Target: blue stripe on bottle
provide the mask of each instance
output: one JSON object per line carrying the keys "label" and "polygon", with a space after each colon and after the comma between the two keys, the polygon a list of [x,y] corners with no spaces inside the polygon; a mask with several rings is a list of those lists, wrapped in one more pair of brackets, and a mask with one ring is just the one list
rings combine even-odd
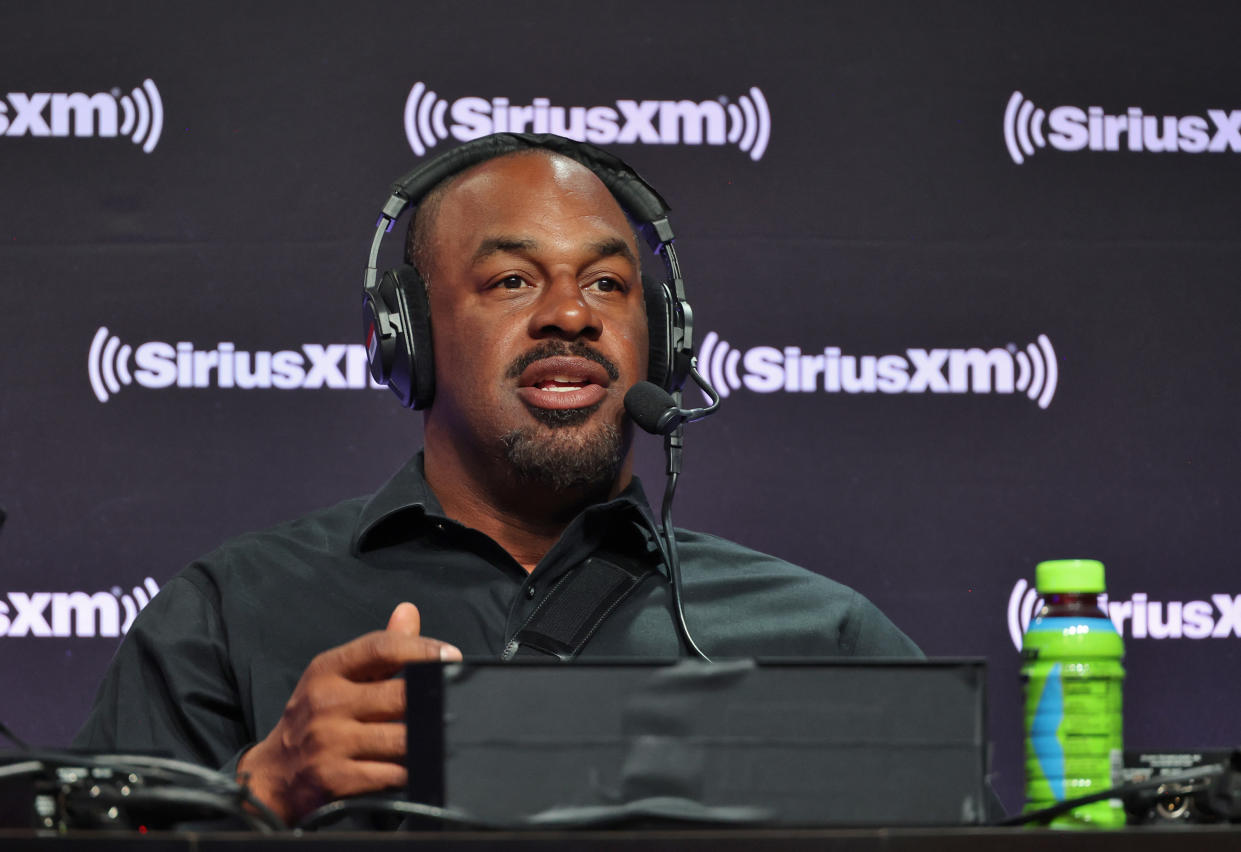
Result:
{"label": "blue stripe on bottle", "polygon": [[1070,627],[1084,628],[1090,632],[1111,633],[1117,633],[1114,623],[1109,618],[1051,617],[1046,617],[1030,623],[1030,630],[1038,629],[1042,631],[1061,632]]}
{"label": "blue stripe on bottle", "polygon": [[1063,715],[1063,699],[1061,677],[1061,664],[1056,663],[1050,669],[1032,721],[1030,736],[1031,746],[1039,762],[1041,768],[1057,801],[1062,801],[1065,797],[1064,779],[1065,769],[1065,759],[1063,747],[1057,734]]}

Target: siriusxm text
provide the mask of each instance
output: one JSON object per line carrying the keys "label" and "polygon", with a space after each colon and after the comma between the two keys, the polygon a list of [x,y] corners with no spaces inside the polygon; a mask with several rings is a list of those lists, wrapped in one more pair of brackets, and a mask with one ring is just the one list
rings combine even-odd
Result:
{"label": "siriusxm text", "polygon": [[360,344],[303,344],[299,350],[261,351],[254,352],[238,350],[232,342],[221,342],[212,350],[195,349],[192,343],[181,341],[174,346],[163,341],[150,341],[134,349],[134,380],[146,388],[203,388],[208,387],[254,389],[258,388],[297,389],[359,389],[372,386],[365,348]]}
{"label": "siriusxm text", "polygon": [[139,613],[158,594],[159,586],[153,578],[147,577],[142,583],[127,592],[116,586],[110,592],[100,591],[92,594],[80,591],[64,592],[10,592],[0,602],[0,637],[22,638],[99,637],[117,637],[126,633]]}
{"label": "siriusxm text", "polygon": [[614,106],[553,106],[548,98],[534,98],[529,105],[514,105],[506,98],[461,97],[452,103],[450,113],[453,123],[448,129],[457,140],[468,141],[496,132],[519,132],[552,133],[598,144],[702,144],[723,145],[727,142],[728,117],[724,105],[712,100],[697,102],[690,100],[617,100]]}
{"label": "siriusxm text", "polygon": [[741,359],[745,372],[741,379],[746,388],[757,393],[825,391],[831,393],[956,393],[979,392],[1014,393],[1015,375],[1013,354],[1008,349],[907,349],[904,354],[874,355],[846,355],[840,347],[828,346],[820,353],[809,354],[794,346],[779,348],[759,345],[746,351]]}

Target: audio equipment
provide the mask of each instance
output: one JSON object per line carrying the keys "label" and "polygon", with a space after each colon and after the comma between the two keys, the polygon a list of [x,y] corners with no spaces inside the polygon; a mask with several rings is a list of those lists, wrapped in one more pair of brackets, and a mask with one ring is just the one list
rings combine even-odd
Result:
{"label": "audio equipment", "polygon": [[695,366],[691,365],[691,376],[711,400],[709,406],[691,409],[681,408],[671,394],[650,382],[640,382],[634,385],[626,395],[624,401],[627,412],[637,425],[648,433],[667,436],[686,423],[694,422],[714,413],[720,406],[720,396],[698,371]]}
{"label": "audio equipment", "polygon": [[692,825],[950,825],[983,823],[988,815],[985,665],[982,660],[806,660],[790,661],[733,660],[708,664],[686,659],[673,664],[579,662],[571,666],[533,662],[416,663],[405,667],[408,800],[466,821],[512,828],[598,827],[638,822]]}
{"label": "audio equipment", "polygon": [[603,182],[664,266],[666,282],[643,281],[650,344],[648,380],[676,396],[691,370],[693,355],[693,324],[666,203],[656,190],[620,159],[592,145],[549,134],[500,133],[474,140],[420,165],[396,181],[379,217],[364,276],[363,293],[364,335],[372,378],[389,387],[407,408],[424,409],[434,400],[433,332],[423,277],[409,259],[394,269],[379,272],[378,257],[382,240],[405,210],[416,207],[438,184],[487,160],[522,151],[543,149],[571,158],[591,170]]}

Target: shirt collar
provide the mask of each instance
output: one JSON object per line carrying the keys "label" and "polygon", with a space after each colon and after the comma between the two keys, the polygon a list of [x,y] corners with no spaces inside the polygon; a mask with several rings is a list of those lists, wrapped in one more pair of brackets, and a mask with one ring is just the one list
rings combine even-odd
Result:
{"label": "shirt collar", "polygon": [[[412,458],[365,503],[355,525],[350,549],[355,554],[369,549],[410,539],[416,536],[428,519],[446,520],[441,505],[425,479],[423,454],[421,450]],[[607,514],[628,515],[651,541],[657,540],[657,524],[639,479],[634,475],[627,487],[613,500],[588,507],[585,512],[593,516]],[[399,517],[403,523],[395,523]]]}

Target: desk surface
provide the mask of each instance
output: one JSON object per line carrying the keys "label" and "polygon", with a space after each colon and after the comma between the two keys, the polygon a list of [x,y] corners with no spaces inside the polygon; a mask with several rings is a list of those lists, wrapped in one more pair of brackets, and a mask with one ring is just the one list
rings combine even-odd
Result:
{"label": "desk surface", "polygon": [[411,846],[423,852],[497,849],[502,850],[701,850],[705,852],[739,852],[753,850],[842,850],[846,852],[912,852],[992,850],[1007,852],[1034,852],[1038,850],[1078,850],[1094,852],[1143,852],[1147,850],[1192,850],[1196,852],[1235,852],[1241,848],[1241,826],[1160,826],[1109,832],[1068,832],[1039,829],[987,828],[965,829],[860,829],[556,832],[472,832],[332,833],[261,835],[246,833],[154,833],[142,836],[133,834],[79,833],[43,836],[31,831],[0,830],[0,848],[6,850],[82,850],[86,852],[129,848],[163,852],[231,852],[235,850],[291,850],[302,848],[316,852],[363,852]]}

